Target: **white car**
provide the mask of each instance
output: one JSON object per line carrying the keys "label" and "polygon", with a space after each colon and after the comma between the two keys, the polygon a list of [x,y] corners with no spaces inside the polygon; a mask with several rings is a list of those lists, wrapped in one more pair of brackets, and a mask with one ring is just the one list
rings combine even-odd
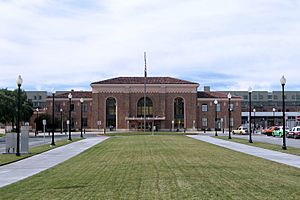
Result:
{"label": "white car", "polygon": [[244,127],[240,127],[237,129],[232,131],[233,134],[248,134],[248,129]]}

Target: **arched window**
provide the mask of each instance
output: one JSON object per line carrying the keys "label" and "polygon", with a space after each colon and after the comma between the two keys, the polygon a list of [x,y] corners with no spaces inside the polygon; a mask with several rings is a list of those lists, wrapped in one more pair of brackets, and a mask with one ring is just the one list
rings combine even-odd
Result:
{"label": "arched window", "polygon": [[111,97],[106,100],[106,127],[109,128],[116,128],[116,100],[113,98]]}
{"label": "arched window", "polygon": [[184,102],[183,98],[177,97],[176,99],[175,97],[174,104],[174,123],[176,128],[184,128]]}
{"label": "arched window", "polygon": [[147,97],[146,98],[146,105],[144,108],[144,97],[143,97],[139,99],[137,106],[137,117],[144,117],[144,112],[146,116],[147,117],[153,117],[153,104],[151,99]]}

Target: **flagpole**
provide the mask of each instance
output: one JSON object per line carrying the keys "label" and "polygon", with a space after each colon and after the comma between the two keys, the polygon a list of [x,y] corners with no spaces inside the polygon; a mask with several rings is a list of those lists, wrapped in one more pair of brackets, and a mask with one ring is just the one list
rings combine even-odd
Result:
{"label": "flagpole", "polygon": [[146,57],[146,52],[144,52],[144,61],[145,65],[144,72],[144,110],[143,108],[144,112],[144,133],[146,130],[146,86],[147,76],[147,72]]}

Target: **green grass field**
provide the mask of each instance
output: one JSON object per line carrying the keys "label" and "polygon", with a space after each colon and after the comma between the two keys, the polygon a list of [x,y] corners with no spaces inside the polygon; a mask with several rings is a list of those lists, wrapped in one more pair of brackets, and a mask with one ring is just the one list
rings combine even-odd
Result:
{"label": "green grass field", "polygon": [[239,143],[248,145],[262,148],[272,150],[281,152],[286,153],[292,154],[300,156],[300,148],[298,148],[287,146],[287,150],[283,150],[281,145],[272,144],[261,142],[256,142],[250,143],[249,144],[248,139],[235,138],[231,137],[233,138],[230,140],[229,140],[227,136],[217,136],[217,138]]}
{"label": "green grass field", "polygon": [[197,135],[197,133],[193,133],[189,132],[190,133],[186,133],[179,131],[181,132],[153,132],[147,131],[145,132],[108,132],[104,135],[111,136],[126,136],[147,135]]}
{"label": "green grass field", "polygon": [[286,166],[209,144],[183,136],[115,136],[75,157],[49,170],[45,171],[30,178],[0,189],[0,199],[6,199],[164,199],[252,199],[299,199],[300,169]]}
{"label": "green grass field", "polygon": [[[55,142],[56,144],[56,145],[52,147],[48,144],[38,146],[30,148],[29,151],[31,153],[27,154],[22,154],[21,156],[17,156],[14,154],[0,154],[0,166],[6,164],[23,159],[29,157],[33,156],[40,153],[65,145],[70,143],[69,141],[65,140],[60,140]],[[80,140],[80,138],[75,138],[71,141],[74,142]]]}

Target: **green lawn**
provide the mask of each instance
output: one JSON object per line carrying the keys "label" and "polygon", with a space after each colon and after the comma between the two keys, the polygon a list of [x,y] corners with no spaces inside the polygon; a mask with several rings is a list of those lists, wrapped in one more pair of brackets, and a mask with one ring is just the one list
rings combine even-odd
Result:
{"label": "green lawn", "polygon": [[[30,148],[29,151],[31,153],[27,154],[22,154],[21,156],[17,156],[14,154],[0,154],[0,166],[6,164],[19,160],[35,155],[52,149],[61,146],[71,143],[69,141],[65,140],[59,140],[55,142],[56,145],[52,147],[48,144],[43,145]],[[74,142],[80,140],[80,138],[75,138],[71,141]]]}
{"label": "green lawn", "polygon": [[0,137],[6,136],[5,135],[5,134],[0,133]]}
{"label": "green lawn", "polygon": [[106,132],[106,134],[104,135],[111,136],[126,136],[147,135],[195,135],[198,133],[194,133],[188,132],[189,133],[179,132],[153,132],[148,131],[144,132]]}
{"label": "green lawn", "polygon": [[287,146],[287,150],[283,150],[281,145],[272,144],[261,142],[257,142],[249,143],[248,140],[249,139],[235,138],[233,136],[231,140],[229,140],[227,136],[217,136],[217,138],[240,143],[245,144],[252,146],[263,148],[267,149],[281,152],[286,153],[292,154],[300,156],[300,148],[298,148]]}
{"label": "green lawn", "polygon": [[116,136],[53,168],[27,179],[0,189],[0,199],[151,199],[226,199],[299,199],[300,169],[290,167],[219,147],[183,136]]}

